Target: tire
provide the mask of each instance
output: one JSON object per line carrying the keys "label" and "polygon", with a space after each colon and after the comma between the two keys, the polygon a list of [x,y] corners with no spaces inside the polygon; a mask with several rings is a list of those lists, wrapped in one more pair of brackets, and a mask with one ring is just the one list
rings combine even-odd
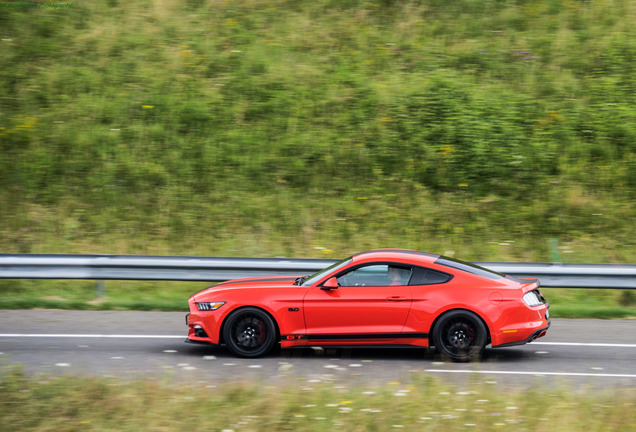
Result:
{"label": "tire", "polygon": [[260,309],[252,307],[240,309],[232,313],[226,320],[223,330],[223,335],[224,341],[228,349],[234,354],[239,357],[252,358],[259,357],[268,353],[275,346],[277,333],[275,323],[268,313]]}
{"label": "tire", "polygon": [[475,358],[482,354],[488,338],[486,327],[480,318],[475,314],[469,311],[461,310],[453,310],[442,315],[433,330],[433,341],[437,352],[455,361],[465,362]]}

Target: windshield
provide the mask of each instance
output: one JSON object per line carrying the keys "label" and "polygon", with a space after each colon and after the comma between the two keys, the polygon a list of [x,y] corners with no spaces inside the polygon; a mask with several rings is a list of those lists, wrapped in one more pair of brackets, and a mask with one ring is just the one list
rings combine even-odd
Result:
{"label": "windshield", "polygon": [[322,270],[321,270],[305,279],[301,286],[309,286],[315,283],[328,273],[332,271],[340,268],[348,264],[352,261],[352,257],[349,257],[332,265]]}
{"label": "windshield", "polygon": [[451,258],[444,256],[440,256],[435,262],[435,264],[443,265],[449,267],[467,272],[491,279],[498,279],[506,276],[506,275],[493,271],[483,267],[478,266],[474,264]]}

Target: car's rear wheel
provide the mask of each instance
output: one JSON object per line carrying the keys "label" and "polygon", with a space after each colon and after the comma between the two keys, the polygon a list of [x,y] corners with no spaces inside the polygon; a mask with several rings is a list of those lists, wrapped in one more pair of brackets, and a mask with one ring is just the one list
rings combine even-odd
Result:
{"label": "car's rear wheel", "polygon": [[487,341],[487,332],[486,327],[480,318],[475,314],[469,311],[461,310],[454,310],[442,315],[433,330],[433,342],[437,351],[443,355],[449,357],[455,361],[468,361],[480,355],[483,351]]}
{"label": "car's rear wheel", "polygon": [[256,308],[249,307],[235,311],[228,317],[223,330],[223,335],[225,343],[230,351],[237,356],[250,358],[262,356],[270,351],[274,346],[276,342],[276,327],[272,318],[263,310]]}

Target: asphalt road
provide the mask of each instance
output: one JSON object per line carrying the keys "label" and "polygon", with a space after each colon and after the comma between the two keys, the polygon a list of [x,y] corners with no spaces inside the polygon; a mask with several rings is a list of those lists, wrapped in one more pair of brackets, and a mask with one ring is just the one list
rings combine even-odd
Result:
{"label": "asphalt road", "polygon": [[210,386],[233,381],[254,381],[290,380],[299,385],[323,381],[331,381],[345,384],[382,385],[391,382],[409,383],[415,374],[429,374],[460,386],[476,379],[483,383],[513,387],[541,385],[599,389],[636,386],[636,320],[576,320],[554,319],[547,336],[535,342],[522,346],[487,350],[481,362],[463,364],[445,362],[434,354],[420,349],[327,349],[279,350],[263,359],[241,359],[233,357],[226,349],[184,343],[186,332],[184,313],[95,311],[20,310],[16,311],[0,311],[0,367],[20,363],[28,374],[111,376],[125,378],[158,378],[192,382]]}

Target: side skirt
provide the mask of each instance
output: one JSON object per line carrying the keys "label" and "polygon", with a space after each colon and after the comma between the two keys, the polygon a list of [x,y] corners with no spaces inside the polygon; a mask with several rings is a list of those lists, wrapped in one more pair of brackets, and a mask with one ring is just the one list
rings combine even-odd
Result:
{"label": "side skirt", "polygon": [[350,341],[369,340],[374,339],[380,341],[403,339],[428,339],[429,335],[426,333],[398,333],[396,334],[331,334],[289,335],[281,335],[281,341],[306,341],[310,344],[315,341],[328,341],[332,342],[339,341]]}
{"label": "side skirt", "polygon": [[414,345],[398,344],[373,344],[369,345],[365,344],[356,345],[347,344],[329,345],[314,344],[310,345],[301,345],[286,347],[282,349],[289,350],[293,350],[302,349],[306,350],[316,348],[327,350],[332,349],[403,349],[423,350],[427,350],[431,347],[426,347]]}

